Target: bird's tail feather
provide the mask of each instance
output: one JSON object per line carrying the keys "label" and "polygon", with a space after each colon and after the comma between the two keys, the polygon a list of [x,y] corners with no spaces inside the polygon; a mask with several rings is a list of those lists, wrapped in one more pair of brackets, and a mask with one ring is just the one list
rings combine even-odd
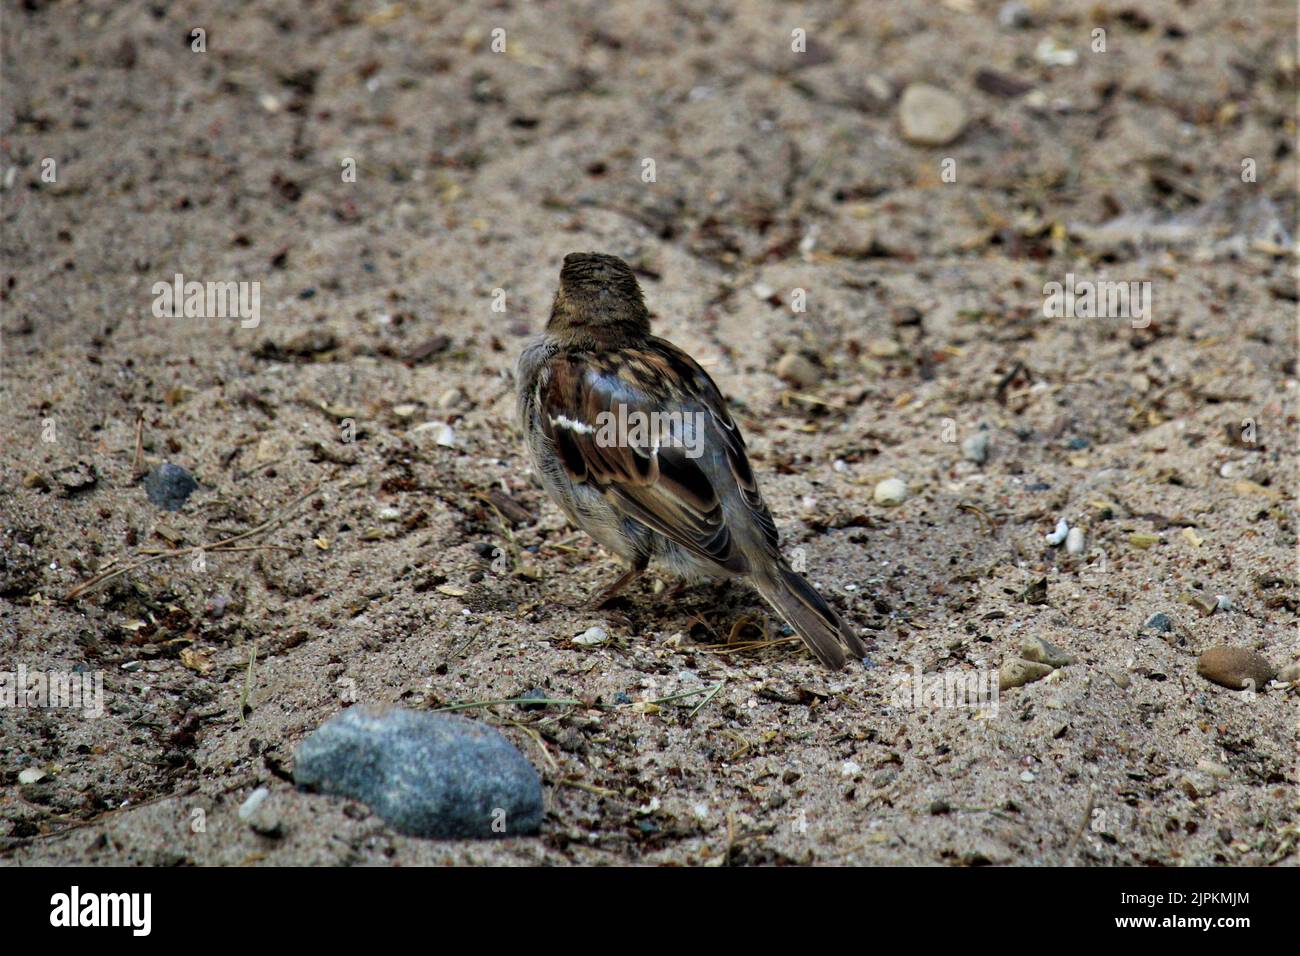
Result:
{"label": "bird's tail feather", "polygon": [[770,573],[755,574],[753,580],[759,592],[794,630],[824,665],[837,670],[843,667],[847,654],[859,659],[866,655],[866,647],[809,582],[782,561],[774,565]]}

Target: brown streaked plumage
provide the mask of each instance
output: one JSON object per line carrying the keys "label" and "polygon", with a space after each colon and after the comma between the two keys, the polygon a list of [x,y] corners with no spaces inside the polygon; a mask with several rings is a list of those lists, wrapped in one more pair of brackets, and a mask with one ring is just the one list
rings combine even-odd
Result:
{"label": "brown streaked plumage", "polygon": [[[606,601],[655,559],[685,580],[743,577],[775,608],[825,666],[842,668],[847,656],[864,657],[864,644],[806,580],[790,568],[779,552],[778,534],[748,460],[744,440],[713,380],[689,355],[652,333],[638,281],[626,263],[612,255],[574,253],[565,257],[551,316],[544,334],[524,349],[517,366],[518,406],[529,454],[546,490],[576,525],[630,564],[630,570],[601,595]],[[620,416],[648,426],[613,433],[603,427]]]}

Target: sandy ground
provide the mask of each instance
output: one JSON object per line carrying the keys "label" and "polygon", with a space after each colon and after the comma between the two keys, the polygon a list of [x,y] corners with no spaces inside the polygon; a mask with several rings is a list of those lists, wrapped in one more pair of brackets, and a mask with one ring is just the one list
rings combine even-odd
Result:
{"label": "sandy ground", "polygon": [[[1197,676],[1196,655],[1216,643],[1259,649],[1279,668],[1297,660],[1296,29],[1294,3],[1031,3],[1024,29],[999,24],[997,2],[678,3],[53,3],[5,1],[3,19],[0,539],[0,670],[103,673],[106,712],[97,720],[56,708],[0,709],[0,859],[7,863],[178,864],[1295,864],[1298,854],[1296,687],[1236,693]],[[800,549],[813,581],[870,640],[870,662],[835,675],[822,670],[745,588],[697,589],[670,603],[651,577],[605,614],[575,609],[620,568],[566,522],[531,479],[514,430],[511,367],[524,338],[544,322],[564,253],[619,253],[639,270],[657,330],[702,360],[731,399],[788,550]],[[548,813],[541,837],[475,844],[398,837],[363,805],[294,791],[293,747],[351,701],[423,708],[512,697],[533,688],[588,704],[533,712],[506,705],[466,712],[500,727],[544,774]],[[994,670],[1035,636],[1064,647],[1076,661],[1038,682],[1003,691],[995,714],[901,702],[899,678]],[[260,320],[155,317],[153,286],[179,273],[189,280],[260,282]],[[1045,282],[1149,281],[1151,320],[1044,316]],[[944,88],[963,104],[965,129],[951,146],[912,146],[899,133],[899,96],[913,82]],[[153,507],[137,474],[166,460],[190,469],[202,485],[179,513]],[[280,835],[256,834],[235,813],[254,787],[269,786]],[[77,586],[166,550],[206,545],[256,529],[232,547],[160,558],[67,597]],[[821,364],[815,381],[793,388],[773,371],[790,350]],[[1083,555],[1044,542],[1061,517],[1087,531]],[[873,487],[888,476],[906,480],[912,496],[893,510],[873,503]],[[963,461],[962,443],[981,428],[991,440],[986,464]],[[572,644],[593,625],[609,631],[606,647]],[[1232,605],[1209,615],[1188,601],[1221,595]],[[1174,621],[1166,635],[1141,627],[1157,611]]]}

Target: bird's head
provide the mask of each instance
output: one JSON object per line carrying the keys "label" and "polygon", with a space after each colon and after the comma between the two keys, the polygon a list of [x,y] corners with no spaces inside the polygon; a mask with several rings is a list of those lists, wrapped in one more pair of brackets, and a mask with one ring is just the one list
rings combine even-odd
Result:
{"label": "bird's head", "polygon": [[649,334],[649,318],[638,281],[628,264],[619,257],[600,253],[571,253],[565,256],[547,330],[553,335],[580,340],[589,339],[595,341],[633,339]]}

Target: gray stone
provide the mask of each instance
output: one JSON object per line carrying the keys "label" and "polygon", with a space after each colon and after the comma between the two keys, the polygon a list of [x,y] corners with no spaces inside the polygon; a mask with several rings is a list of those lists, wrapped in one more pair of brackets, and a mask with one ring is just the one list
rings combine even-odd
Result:
{"label": "gray stone", "polygon": [[1004,27],[1010,29],[1025,29],[1033,25],[1033,18],[1030,10],[1024,3],[1017,0],[1011,0],[1001,5],[998,11],[998,21]]}
{"label": "gray stone", "polygon": [[1147,629],[1165,633],[1172,631],[1174,625],[1172,619],[1167,615],[1162,612],[1158,612],[1150,617],[1143,626]]}
{"label": "gray stone", "polygon": [[453,715],[354,707],[330,719],[300,745],[296,753],[295,781],[300,787],[357,799],[367,804],[395,829],[408,835],[443,838],[493,838],[537,833],[543,818],[541,781],[538,772],[504,736],[491,727]]}
{"label": "gray stone", "polygon": [[179,510],[198,487],[196,480],[184,467],[170,463],[164,463],[148,474],[144,481],[147,498],[159,508],[170,512]]}
{"label": "gray stone", "polygon": [[989,455],[990,437],[986,431],[979,431],[966,438],[962,445],[962,453],[965,460],[978,464],[982,464],[987,461]]}

